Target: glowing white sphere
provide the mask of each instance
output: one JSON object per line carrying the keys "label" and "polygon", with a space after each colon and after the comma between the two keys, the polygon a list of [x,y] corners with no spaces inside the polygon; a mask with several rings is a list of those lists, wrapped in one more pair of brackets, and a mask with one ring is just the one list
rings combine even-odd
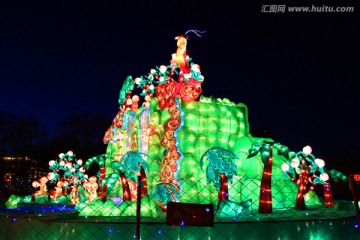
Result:
{"label": "glowing white sphere", "polygon": [[287,163],[283,163],[281,167],[281,169],[285,172],[287,172],[289,169],[290,168],[288,164]]}
{"label": "glowing white sphere", "polygon": [[65,161],[61,160],[59,163],[60,166],[64,166],[65,165]]}
{"label": "glowing white sphere", "polygon": [[190,79],[191,75],[191,73],[187,73],[189,74],[184,74],[184,76],[186,79]]}
{"label": "glowing white sphere", "polygon": [[315,161],[315,162],[318,166],[319,168],[323,168],[325,165],[325,161],[321,159],[316,158]]}
{"label": "glowing white sphere", "polygon": [[49,166],[53,166],[55,164],[55,160],[50,160],[49,162]]}
{"label": "glowing white sphere", "polygon": [[36,188],[40,186],[40,183],[37,181],[33,181],[32,185],[35,189]]}
{"label": "glowing white sphere", "polygon": [[312,150],[312,148],[308,145],[309,146],[305,146],[303,149],[303,152],[307,155],[311,154]]}
{"label": "glowing white sphere", "polygon": [[50,172],[47,174],[47,178],[50,180],[52,180],[55,176],[56,175],[52,172]]}
{"label": "glowing white sphere", "polygon": [[162,64],[159,68],[159,71],[163,74],[166,72],[167,68],[167,66],[163,65]]}
{"label": "glowing white sphere", "polygon": [[60,156],[58,157],[62,159],[64,155],[64,153],[60,153],[58,156]]}
{"label": "glowing white sphere", "polygon": [[82,159],[78,159],[77,162],[78,165],[82,165],[83,162]]}
{"label": "glowing white sphere", "polygon": [[70,149],[67,153],[68,156],[73,156],[73,151],[71,150]]}
{"label": "glowing white sphere", "polygon": [[193,64],[191,67],[191,69],[195,72],[200,72],[200,66],[197,64]]}
{"label": "glowing white sphere", "polygon": [[135,84],[139,85],[141,83],[141,79],[142,78],[138,77],[134,79]]}
{"label": "glowing white sphere", "polygon": [[301,161],[297,158],[293,158],[291,162],[291,165],[293,168],[297,168],[299,166],[300,162]]}
{"label": "glowing white sphere", "polygon": [[326,173],[322,173],[324,174],[320,174],[320,179],[323,181],[328,181],[329,179],[329,175]]}
{"label": "glowing white sphere", "polygon": [[70,163],[66,163],[65,166],[66,168],[71,169],[72,168],[72,164]]}

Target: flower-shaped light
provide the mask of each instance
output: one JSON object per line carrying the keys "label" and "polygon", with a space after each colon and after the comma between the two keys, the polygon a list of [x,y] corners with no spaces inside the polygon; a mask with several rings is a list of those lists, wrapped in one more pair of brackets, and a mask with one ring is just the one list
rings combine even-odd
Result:
{"label": "flower-shaped light", "polygon": [[200,72],[200,66],[198,64],[194,64],[191,66],[191,70],[195,72]]}
{"label": "flower-shaped light", "polygon": [[283,163],[281,167],[281,169],[285,172],[287,172],[289,169],[290,168],[288,164],[287,163]]}
{"label": "flower-shaped light", "polygon": [[294,168],[297,168],[299,166],[300,162],[300,160],[296,157],[294,158],[293,158],[291,162],[291,166]]}
{"label": "flower-shaped light", "polygon": [[72,167],[72,163],[69,162],[65,164],[65,166],[67,169],[71,169]]}
{"label": "flower-shaped light", "polygon": [[56,175],[52,172],[50,172],[47,174],[47,178],[50,180],[52,180],[55,176]]}
{"label": "flower-shaped light", "polygon": [[312,150],[312,148],[308,145],[309,146],[305,146],[303,149],[303,153],[307,155],[311,154]]}
{"label": "flower-shaped light", "polygon": [[40,183],[37,181],[33,181],[32,186],[35,188],[40,187]]}
{"label": "flower-shaped light", "polygon": [[142,78],[139,77],[135,78],[134,82],[135,80],[135,84],[139,85],[141,83],[141,79]]}
{"label": "flower-shaped light", "polygon": [[167,70],[167,66],[163,65],[162,64],[159,68],[160,73],[164,74]]}
{"label": "flower-shaped light", "polygon": [[323,173],[322,174],[321,173],[319,177],[322,181],[326,181],[325,182],[329,180],[329,175],[327,173]]}
{"label": "flower-shaped light", "polygon": [[317,158],[316,158],[314,162],[317,164],[319,168],[323,168],[325,165],[325,161],[321,159]]}

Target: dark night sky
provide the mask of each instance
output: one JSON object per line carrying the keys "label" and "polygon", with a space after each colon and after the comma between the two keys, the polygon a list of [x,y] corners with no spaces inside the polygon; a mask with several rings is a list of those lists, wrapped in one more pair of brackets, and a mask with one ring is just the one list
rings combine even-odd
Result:
{"label": "dark night sky", "polygon": [[[305,144],[312,146],[316,158],[332,159],[338,152],[352,150],[359,153],[359,105],[358,95],[359,67],[359,30],[356,7],[354,13],[262,13],[261,8],[265,3],[233,3],[221,6],[210,3],[201,4],[172,1],[157,4],[148,2],[133,4],[121,1],[7,1],[0,4],[0,109],[19,114],[32,114],[37,117],[52,131],[65,116],[72,112],[107,112],[112,118],[118,111],[118,93],[127,75],[135,77],[149,73],[150,68],[168,63],[176,48],[174,37],[191,29],[206,30],[202,38],[190,33],[187,48],[193,62],[198,63],[205,78],[203,85],[203,95],[229,99],[237,103],[245,103],[249,110],[250,132],[261,125],[273,134],[273,139],[299,152]],[[312,6],[299,0],[295,6]],[[341,2],[342,6],[354,6],[354,2]],[[326,4],[330,6],[340,6],[336,4]]]}

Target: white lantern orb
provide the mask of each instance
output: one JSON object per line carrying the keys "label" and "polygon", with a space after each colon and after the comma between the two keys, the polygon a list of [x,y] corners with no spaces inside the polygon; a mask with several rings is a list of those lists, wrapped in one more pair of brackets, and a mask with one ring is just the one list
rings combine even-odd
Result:
{"label": "white lantern orb", "polygon": [[134,81],[135,83],[135,84],[139,85],[141,83],[141,79],[142,78],[138,77],[137,78],[136,77]]}
{"label": "white lantern orb", "polygon": [[40,183],[37,181],[33,181],[32,185],[35,189],[36,188],[40,186]]}
{"label": "white lantern orb", "polygon": [[283,163],[281,167],[281,169],[285,172],[287,172],[289,169],[290,168],[288,164],[287,163]]}
{"label": "white lantern orb", "polygon": [[151,69],[150,72],[151,74],[155,74],[156,72],[156,70],[155,69]]}
{"label": "white lantern orb", "polygon": [[323,181],[328,181],[329,179],[329,175],[326,173],[322,173],[324,174],[320,174],[320,179]]}
{"label": "white lantern orb", "polygon": [[315,161],[315,162],[318,166],[319,168],[323,168],[325,165],[325,161],[321,159],[316,158]]}
{"label": "white lantern orb", "polygon": [[191,66],[191,70],[193,70],[195,72],[200,72],[200,66],[198,64],[194,64]]}
{"label": "white lantern orb", "polygon": [[189,74],[184,74],[185,79],[190,79],[191,77],[191,73],[187,73]]}
{"label": "white lantern orb", "polygon": [[72,164],[70,163],[66,163],[65,166],[66,168],[71,169],[72,168]]}
{"label": "white lantern orb", "polygon": [[67,153],[67,155],[71,157],[72,155],[73,157],[73,151],[71,150],[70,149]]}
{"label": "white lantern orb", "polygon": [[78,159],[77,162],[78,165],[82,165],[83,162],[82,159]]}
{"label": "white lantern orb", "polygon": [[52,172],[50,172],[47,174],[47,178],[50,180],[52,180],[55,176],[56,175]]}
{"label": "white lantern orb", "polygon": [[291,162],[291,165],[293,168],[297,168],[299,166],[300,162],[301,161],[297,158],[293,158]]}
{"label": "white lantern orb", "polygon": [[61,160],[59,163],[60,166],[64,166],[65,165],[65,161]]}
{"label": "white lantern orb", "polygon": [[54,165],[55,164],[55,160],[51,160],[50,159],[49,164],[50,167]]}
{"label": "white lantern orb", "polygon": [[167,68],[167,66],[163,65],[162,64],[159,68],[159,71],[163,74],[166,72]]}
{"label": "white lantern orb", "polygon": [[303,149],[304,154],[308,155],[311,154],[312,150],[313,149],[309,146],[305,146]]}
{"label": "white lantern orb", "polygon": [[58,156],[60,156],[58,157],[62,159],[64,155],[64,153],[60,153]]}

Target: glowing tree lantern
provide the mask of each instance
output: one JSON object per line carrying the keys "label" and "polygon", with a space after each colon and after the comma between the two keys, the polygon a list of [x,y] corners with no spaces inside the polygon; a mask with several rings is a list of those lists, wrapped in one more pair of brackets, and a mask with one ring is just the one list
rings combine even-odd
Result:
{"label": "glowing tree lantern", "polygon": [[[338,182],[339,180],[346,181],[347,183],[348,179],[347,176],[344,174],[336,170],[332,169],[333,170],[326,170],[326,173],[320,175],[320,179],[325,182],[330,182],[330,179],[335,182]],[[324,183],[323,185],[324,197],[325,201],[325,205],[328,207],[333,207],[334,205],[334,203],[332,197],[331,187],[330,183]]]}
{"label": "glowing tree lantern", "polygon": [[254,142],[252,146],[249,150],[248,158],[253,157],[259,153],[260,153],[262,162],[263,162],[264,166],[261,183],[260,190],[259,208],[258,211],[260,213],[272,213],[272,195],[271,184],[272,170],[273,148],[274,148],[280,151],[285,156],[289,154],[289,148],[279,143],[269,142],[263,140],[259,140]]}
{"label": "glowing tree lantern", "polygon": [[148,195],[147,186],[147,182],[145,170],[149,170],[148,163],[144,160],[147,159],[151,159],[150,156],[144,153],[138,152],[130,151],[126,153],[125,153],[120,160],[120,164],[124,166],[124,170],[128,173],[129,178],[135,181],[137,181],[137,176],[140,176],[141,180],[141,186],[137,186],[137,187],[141,187],[141,197]]}
{"label": "glowing tree lantern", "polygon": [[95,162],[96,163],[99,165],[99,188],[98,193],[99,197],[101,197],[103,201],[106,201],[106,185],[102,186],[104,185],[102,183],[104,179],[106,174],[105,171],[106,171],[105,166],[105,162],[107,155],[105,154],[100,154],[102,155],[98,155],[91,158],[86,161],[85,166],[87,170],[90,168],[91,164]]}
{"label": "glowing tree lantern", "polygon": [[80,183],[86,180],[87,178],[82,170],[82,159],[77,160],[73,151],[70,150],[66,153],[61,153],[58,155],[59,159],[49,161],[49,169],[51,170],[46,176],[41,179],[45,179],[51,183],[55,183],[55,189],[50,189],[50,198],[56,200],[63,195],[67,195],[67,189],[69,188],[69,184],[76,185],[82,184]]}
{"label": "glowing tree lantern", "polygon": [[107,191],[111,191],[115,186],[116,182],[117,184],[118,179],[120,179],[122,185],[123,193],[123,202],[129,200],[131,200],[131,194],[128,180],[125,174],[124,168],[125,167],[121,165],[119,161],[116,160],[111,162],[112,167],[116,170],[118,171],[107,175],[106,176],[102,183],[102,185],[106,186]]}
{"label": "glowing tree lantern", "polygon": [[153,192],[151,193],[151,197],[155,200],[161,201],[160,202],[160,206],[164,212],[167,210],[167,202],[177,202],[179,199],[180,195],[177,188],[172,184],[163,182],[162,182],[155,184]]}
{"label": "glowing tree lantern", "polygon": [[123,201],[132,200],[133,195],[136,200],[136,192],[135,190],[132,195],[129,184],[128,179],[130,179],[137,182],[137,176],[141,176],[141,197],[148,195],[147,186],[146,174],[145,172],[148,168],[148,164],[145,160],[145,158],[151,158],[147,154],[139,152],[129,151],[122,156],[120,160],[111,161],[112,166],[117,172],[107,175],[103,182],[107,184],[108,191],[111,191],[114,187],[119,177],[122,183],[123,191]]}
{"label": "glowing tree lantern", "polygon": [[[335,205],[334,204],[332,197],[330,185],[329,181],[331,175],[335,181],[339,178],[347,182],[347,177],[343,174],[335,170],[328,171],[324,168],[325,164],[325,161],[317,158],[312,154],[312,150],[310,146],[307,146],[302,149],[304,150],[297,153],[293,152],[289,152],[288,158],[291,162],[284,163],[282,167],[284,172],[283,177],[287,175],[291,177],[292,181],[298,185],[298,191],[296,199],[296,203],[295,208],[301,210],[306,209],[305,200],[304,198],[305,194],[314,189],[315,184],[323,184],[324,189],[324,193],[325,203],[327,207],[331,207]],[[288,165],[287,167],[284,165]]]}
{"label": "glowing tree lantern", "polygon": [[283,172],[288,174],[292,177],[292,181],[298,185],[298,191],[296,199],[296,203],[295,208],[301,210],[306,208],[304,196],[308,191],[313,190],[315,183],[321,181],[319,177],[315,173],[318,169],[321,173],[325,172],[315,163],[315,157],[311,153],[311,146],[307,146],[303,148],[303,151],[296,153],[291,153],[291,162],[289,165],[288,171]]}
{"label": "glowing tree lantern", "polygon": [[204,164],[204,159],[206,159],[210,162],[207,165],[206,169],[207,183],[212,182],[218,191],[218,209],[220,206],[220,202],[228,199],[228,182],[232,182],[232,177],[237,174],[236,169],[236,165],[231,161],[238,158],[234,153],[228,150],[221,147],[212,147],[202,154],[200,161],[200,166],[202,171]]}
{"label": "glowing tree lantern", "polygon": [[59,180],[66,181],[74,184],[73,180],[76,179],[81,181],[86,179],[83,173],[84,172],[79,170],[82,168],[82,160],[80,159],[76,159],[76,155],[73,153],[74,152],[70,150],[66,153],[60,153],[59,155],[59,159],[55,160],[50,160],[49,163],[49,169],[52,170],[49,174],[48,172],[48,177],[51,183],[57,182]]}

